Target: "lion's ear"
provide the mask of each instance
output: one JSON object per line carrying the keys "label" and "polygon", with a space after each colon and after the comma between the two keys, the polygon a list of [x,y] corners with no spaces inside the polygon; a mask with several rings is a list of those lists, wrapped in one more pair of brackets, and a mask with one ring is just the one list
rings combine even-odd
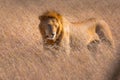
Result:
{"label": "lion's ear", "polygon": [[39,20],[41,21],[42,20],[42,16],[39,16]]}
{"label": "lion's ear", "polygon": [[57,13],[57,17],[60,18],[62,17],[61,14]]}
{"label": "lion's ear", "polygon": [[45,19],[45,16],[39,16],[39,20],[41,21]]}
{"label": "lion's ear", "polygon": [[57,15],[58,16],[60,17],[61,16],[58,12]]}

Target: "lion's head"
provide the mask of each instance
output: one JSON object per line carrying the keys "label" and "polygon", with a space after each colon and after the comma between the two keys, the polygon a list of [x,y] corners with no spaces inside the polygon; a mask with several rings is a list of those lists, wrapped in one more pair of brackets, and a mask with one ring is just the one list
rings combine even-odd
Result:
{"label": "lion's head", "polygon": [[45,42],[48,44],[52,44],[57,42],[56,41],[60,36],[62,32],[63,28],[62,20],[62,16],[56,12],[52,11],[54,12],[47,12],[43,14],[43,15],[39,17],[40,21],[41,21],[39,26],[40,30],[41,33],[44,41]]}

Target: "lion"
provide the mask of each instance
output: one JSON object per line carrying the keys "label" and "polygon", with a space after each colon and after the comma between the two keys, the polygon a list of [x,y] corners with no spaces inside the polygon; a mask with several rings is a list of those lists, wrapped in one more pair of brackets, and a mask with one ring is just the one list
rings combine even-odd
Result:
{"label": "lion", "polygon": [[[88,49],[89,50],[91,51],[91,49],[96,47],[100,42],[104,42],[110,45],[111,46],[115,45],[114,44],[114,42],[112,36],[111,31],[107,23],[103,20],[98,19],[94,18],[89,19],[82,22],[70,22],[67,20],[60,14],[54,11],[48,11],[43,14],[44,15],[39,16],[40,22],[39,27],[41,35],[42,35],[43,43],[44,48],[50,48],[59,50],[60,46],[63,50],[64,49],[65,52],[69,53],[70,51],[70,42],[71,32],[70,27],[74,28],[78,27],[81,29],[79,30],[82,38],[86,40],[82,43],[84,43]],[[81,36],[76,36],[79,37]]]}
{"label": "lion", "polygon": [[45,12],[43,15],[39,16],[40,21],[41,21],[39,25],[40,32],[42,36],[43,41],[43,45],[46,50],[46,48],[48,49],[52,48],[52,49],[56,50],[54,49],[61,50],[61,48],[64,52],[69,53],[70,48],[69,43],[70,42],[69,39],[69,22],[68,24],[67,20],[63,20],[63,18],[59,13],[52,11],[54,12]]}

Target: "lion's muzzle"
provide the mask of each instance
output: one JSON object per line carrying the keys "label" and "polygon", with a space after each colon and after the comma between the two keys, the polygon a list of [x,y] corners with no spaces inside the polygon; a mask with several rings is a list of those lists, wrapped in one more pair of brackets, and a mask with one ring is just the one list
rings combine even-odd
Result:
{"label": "lion's muzzle", "polygon": [[51,35],[47,35],[46,38],[48,40],[53,40],[54,41],[56,37],[56,33],[52,33]]}

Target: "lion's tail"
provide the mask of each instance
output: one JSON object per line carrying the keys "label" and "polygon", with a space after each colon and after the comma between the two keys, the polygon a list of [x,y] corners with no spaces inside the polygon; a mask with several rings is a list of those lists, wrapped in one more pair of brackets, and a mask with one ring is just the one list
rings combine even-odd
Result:
{"label": "lion's tail", "polygon": [[107,43],[113,47],[115,47],[114,41],[112,35],[109,25],[103,20],[99,20],[101,21],[98,21],[98,23],[96,27],[96,32],[98,35],[101,41]]}

